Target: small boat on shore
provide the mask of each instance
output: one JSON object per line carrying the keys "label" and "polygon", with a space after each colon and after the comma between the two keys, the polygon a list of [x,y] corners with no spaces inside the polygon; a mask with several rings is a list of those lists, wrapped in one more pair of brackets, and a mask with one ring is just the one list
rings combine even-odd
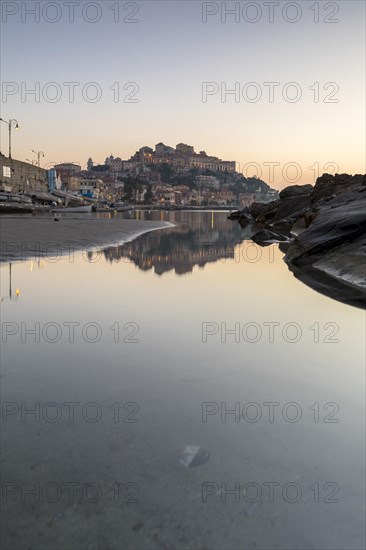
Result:
{"label": "small boat on shore", "polygon": [[120,202],[118,201],[114,203],[111,206],[112,209],[118,212],[123,212],[130,211],[134,210],[134,207],[123,202]]}
{"label": "small boat on shore", "polygon": [[69,207],[61,207],[52,209],[52,212],[57,213],[91,213],[92,211],[92,205],[81,205],[83,206]]}
{"label": "small boat on shore", "polygon": [[0,214],[12,214],[25,213],[25,214],[34,212],[35,208],[32,204],[21,203],[11,202],[0,202]]}
{"label": "small boat on shore", "polygon": [[132,206],[122,206],[114,208],[115,211],[120,212],[125,212],[134,210],[134,207]]}
{"label": "small boat on shore", "polygon": [[112,212],[115,210],[106,203],[97,203],[92,206],[92,211],[95,212]]}

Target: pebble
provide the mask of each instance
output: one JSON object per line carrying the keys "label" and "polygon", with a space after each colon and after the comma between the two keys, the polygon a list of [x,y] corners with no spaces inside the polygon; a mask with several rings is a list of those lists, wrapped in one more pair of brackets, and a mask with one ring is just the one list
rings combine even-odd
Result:
{"label": "pebble", "polygon": [[201,447],[197,446],[186,446],[179,460],[182,465],[188,468],[192,467],[199,466],[208,462],[209,458],[209,454],[207,450]]}

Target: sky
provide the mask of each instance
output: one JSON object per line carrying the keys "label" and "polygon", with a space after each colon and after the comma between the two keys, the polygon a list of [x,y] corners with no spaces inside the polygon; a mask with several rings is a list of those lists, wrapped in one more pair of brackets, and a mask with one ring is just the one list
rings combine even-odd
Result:
{"label": "sky", "polygon": [[[161,142],[171,146],[183,142],[226,160],[235,160],[239,171],[246,176],[257,175],[277,189],[296,183],[313,183],[321,173],[365,173],[365,4],[362,0],[275,2],[262,1],[244,2],[156,1],[123,2],[112,0],[96,1],[1,1],[1,118],[18,120],[20,131],[12,131],[12,158],[31,161],[37,157],[32,150],[45,152],[41,164],[46,167],[61,162],[77,162],[84,167],[89,157],[97,164],[111,154],[127,159],[140,147]],[[1,122],[1,152],[8,154],[8,126]]]}

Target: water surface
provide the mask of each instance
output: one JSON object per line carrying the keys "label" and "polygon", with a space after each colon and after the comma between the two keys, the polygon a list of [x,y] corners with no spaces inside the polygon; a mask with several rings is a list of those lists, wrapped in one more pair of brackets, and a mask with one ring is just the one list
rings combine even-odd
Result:
{"label": "water surface", "polygon": [[[175,227],[147,234],[126,245],[68,256],[13,263],[9,290],[9,265],[1,265],[2,327],[2,457],[3,501],[2,535],[4,548],[60,549],[181,548],[282,548],[296,549],[363,548],[364,490],[364,312],[327,298],[302,284],[289,272],[276,245],[262,249],[252,243],[238,224],[228,221],[226,212],[136,212],[133,217],[175,222]],[[187,445],[206,449],[209,460],[188,469],[179,461]]]}

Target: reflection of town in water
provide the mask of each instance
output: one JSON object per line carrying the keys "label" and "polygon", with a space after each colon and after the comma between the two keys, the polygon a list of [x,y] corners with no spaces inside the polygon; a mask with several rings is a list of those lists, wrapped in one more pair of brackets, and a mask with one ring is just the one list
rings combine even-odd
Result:
{"label": "reflection of town in water", "polygon": [[154,269],[155,273],[161,274],[174,269],[175,273],[180,275],[191,272],[196,265],[202,268],[209,262],[215,262],[221,259],[234,258],[234,247],[244,240],[244,233],[240,226],[227,219],[228,212],[205,211],[192,213],[183,211],[171,212],[149,212],[137,211],[131,215],[136,219],[144,219],[166,221],[177,225],[160,231],[154,231],[141,236],[138,240],[120,246],[107,248],[103,253],[108,262],[117,262],[126,259],[134,263],[142,270]]}

